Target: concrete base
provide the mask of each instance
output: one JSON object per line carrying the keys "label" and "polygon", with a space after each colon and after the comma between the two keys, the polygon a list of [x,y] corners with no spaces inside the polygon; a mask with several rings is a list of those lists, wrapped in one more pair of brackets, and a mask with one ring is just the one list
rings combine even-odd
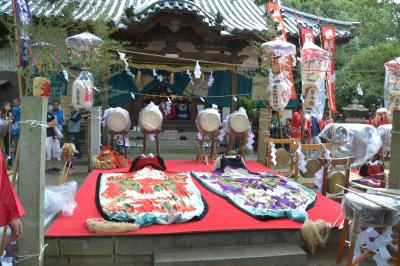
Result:
{"label": "concrete base", "polygon": [[[247,231],[162,235],[135,236],[85,237],[78,238],[72,237],[46,238],[47,248],[45,252],[45,265],[142,265],[146,266],[155,265],[276,265],[305,265],[306,254],[301,247],[305,245],[298,230],[261,230],[256,231]],[[338,242],[338,230],[331,232],[330,244]]]}

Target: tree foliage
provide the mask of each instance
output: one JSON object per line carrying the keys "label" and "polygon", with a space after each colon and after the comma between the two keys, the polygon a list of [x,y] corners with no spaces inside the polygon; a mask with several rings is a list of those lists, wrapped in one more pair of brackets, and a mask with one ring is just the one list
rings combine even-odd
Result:
{"label": "tree foliage", "polygon": [[[101,99],[104,92],[103,88],[112,76],[120,73],[121,68],[111,67],[122,64],[115,50],[122,50],[124,43],[111,37],[117,28],[106,21],[105,17],[100,17],[96,20],[86,21],[82,21],[76,20],[72,14],[79,2],[72,1],[65,5],[61,12],[55,16],[40,17],[34,16],[32,24],[25,28],[19,30],[24,30],[29,34],[31,44],[43,42],[51,44],[50,46],[43,46],[39,49],[35,49],[35,57],[40,61],[45,61],[54,54],[54,49],[57,48],[59,62],[65,69],[69,69],[69,72],[77,74],[76,70],[83,66],[83,58],[72,57],[67,50],[65,43],[65,39],[69,36],[85,32],[89,32],[103,39],[102,48],[97,56],[86,60],[85,66],[93,74],[94,84],[101,92],[95,95],[95,101],[101,104]],[[6,41],[15,48],[14,24],[11,17],[3,14],[1,24],[5,28],[7,33],[2,42]],[[29,60],[29,65],[25,68],[21,70],[26,84],[26,93],[29,94],[31,90],[31,86],[34,75],[33,70],[33,61]],[[46,72],[45,77],[50,78],[60,74],[59,72]],[[70,80],[74,78],[70,76]]]}
{"label": "tree foliage", "polygon": [[[336,80],[336,99],[338,107],[341,108],[350,103],[353,98],[358,97],[362,104],[371,109],[378,107],[383,103],[384,69],[383,64],[388,61],[396,57],[400,56],[400,4],[393,1],[383,0],[379,1],[375,0],[285,0],[282,4],[302,11],[316,14],[322,17],[326,17],[349,21],[357,21],[361,23],[353,32],[354,36],[352,40],[347,44],[339,44],[337,48],[337,52],[335,56]],[[356,93],[356,88],[359,83],[363,90],[365,95],[359,97]]]}

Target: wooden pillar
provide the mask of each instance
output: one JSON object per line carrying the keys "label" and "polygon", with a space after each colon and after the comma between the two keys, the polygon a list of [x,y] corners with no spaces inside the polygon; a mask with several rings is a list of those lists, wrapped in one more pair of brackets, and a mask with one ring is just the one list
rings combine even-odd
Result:
{"label": "wooden pillar", "polygon": [[400,145],[400,111],[394,111],[393,114],[393,127],[392,132],[391,151],[389,180],[389,188],[396,189],[400,189],[400,164],[395,163],[400,161],[400,153],[399,149]]}
{"label": "wooden pillar", "polygon": [[89,121],[90,134],[89,139],[90,139],[89,148],[89,169],[90,171],[92,167],[90,158],[94,155],[96,155],[100,153],[101,140],[101,134],[102,108],[99,106],[97,106],[92,108],[91,114],[91,118]]}
{"label": "wooden pillar", "polygon": [[264,138],[268,136],[269,136],[269,121],[270,111],[269,113],[270,108],[260,108],[259,111],[259,127],[258,138],[257,161],[261,163],[264,163],[266,156],[266,145],[264,142]]}
{"label": "wooden pillar", "polygon": [[[18,242],[17,248],[19,256],[34,254],[39,254],[44,244],[44,197],[45,175],[45,145],[46,137],[45,133],[41,127],[33,127],[26,123],[21,123],[20,146],[20,160],[18,186],[18,194],[26,211],[26,215],[22,219],[24,233],[22,238]],[[47,122],[47,107],[48,101],[45,97],[23,96],[22,99],[21,121],[34,120]],[[43,265],[43,256],[30,258],[18,264],[20,265]]]}

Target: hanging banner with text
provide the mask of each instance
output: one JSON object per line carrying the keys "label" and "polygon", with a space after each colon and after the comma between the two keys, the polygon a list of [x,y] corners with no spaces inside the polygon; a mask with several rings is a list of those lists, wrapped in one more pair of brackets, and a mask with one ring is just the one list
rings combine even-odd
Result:
{"label": "hanging banner with text", "polygon": [[[268,15],[273,17],[274,21],[275,21],[279,23],[278,30],[282,31],[281,35],[277,36],[278,39],[285,41],[287,41],[287,38],[283,20],[279,6],[277,3],[268,2],[267,5],[267,9]],[[292,60],[290,56],[289,56],[285,58],[282,57],[282,62],[281,60],[280,64],[282,67],[283,73],[286,78],[288,78],[291,83],[291,99],[297,100],[296,92],[294,84],[294,80],[292,70]]]}
{"label": "hanging banner with text", "polygon": [[337,113],[337,110],[335,102],[334,87],[335,80],[334,59],[334,55],[336,47],[336,37],[335,28],[332,26],[322,26],[321,30],[322,42],[323,49],[327,51],[330,58],[328,69],[326,73],[327,87],[328,96],[330,109],[332,113]]}

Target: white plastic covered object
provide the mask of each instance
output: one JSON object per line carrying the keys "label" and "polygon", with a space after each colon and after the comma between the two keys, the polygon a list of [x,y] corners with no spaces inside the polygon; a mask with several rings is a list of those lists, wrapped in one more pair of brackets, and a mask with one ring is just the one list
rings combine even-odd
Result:
{"label": "white plastic covered object", "polygon": [[367,193],[359,193],[363,196],[374,201],[397,210],[397,211],[386,208],[381,207],[374,203],[358,196],[352,193],[346,193],[342,200],[342,204],[343,212],[346,218],[350,220],[354,220],[354,216],[356,212],[359,213],[359,218],[360,224],[364,227],[377,227],[392,226],[397,224],[400,220],[400,200],[393,197],[382,196],[380,195],[375,195]]}
{"label": "white plastic covered object", "polygon": [[218,110],[212,108],[208,108],[199,112],[196,119],[196,125],[199,131],[212,132],[218,130],[221,124],[221,116]]}
{"label": "white plastic covered object", "polygon": [[227,116],[225,124],[225,131],[229,133],[230,132],[232,131],[236,133],[243,133],[247,132],[251,129],[250,127],[250,123],[246,110],[242,107],[240,107],[239,110],[232,113]]}
{"label": "white plastic covered object", "polygon": [[261,47],[267,52],[277,56],[281,56],[283,57],[295,54],[296,52],[296,46],[288,42],[281,40],[277,40],[269,41],[262,44]]}
{"label": "white plastic covered object", "polygon": [[77,189],[78,185],[75,181],[71,181],[57,186],[46,186],[45,190],[44,217],[44,222],[45,226],[61,211],[64,215],[71,216],[77,206],[75,200],[75,196]]}
{"label": "white plastic covered object", "polygon": [[288,104],[291,97],[291,83],[287,78],[283,77],[275,77],[271,79],[270,78],[270,83],[267,89],[269,96],[268,98],[269,104],[273,110],[280,112],[281,112],[285,109]]}
{"label": "white plastic covered object", "polygon": [[353,165],[359,165],[365,162],[376,154],[380,149],[382,144],[381,137],[374,126],[362,124],[333,123],[326,126],[319,135],[319,137],[325,139],[327,142],[332,144],[331,150],[331,156],[334,158],[341,158],[353,156],[355,157],[355,161]]}
{"label": "white plastic covered object", "polygon": [[113,108],[112,107],[105,110],[103,118],[104,120],[104,126],[108,127],[111,131],[116,132],[121,132],[126,131],[130,128],[131,124],[129,112],[128,111],[124,109],[119,107]]}
{"label": "white plastic covered object", "polygon": [[382,150],[385,154],[391,151],[391,143],[392,135],[391,133],[392,129],[392,125],[390,124],[385,124],[387,125],[382,125],[377,128],[378,132],[380,135],[382,143]]}
{"label": "white plastic covered object", "polygon": [[150,102],[147,106],[142,109],[139,115],[139,127],[143,130],[151,132],[157,130],[161,130],[161,129],[163,118],[161,111],[160,112],[159,107],[152,102]]}

